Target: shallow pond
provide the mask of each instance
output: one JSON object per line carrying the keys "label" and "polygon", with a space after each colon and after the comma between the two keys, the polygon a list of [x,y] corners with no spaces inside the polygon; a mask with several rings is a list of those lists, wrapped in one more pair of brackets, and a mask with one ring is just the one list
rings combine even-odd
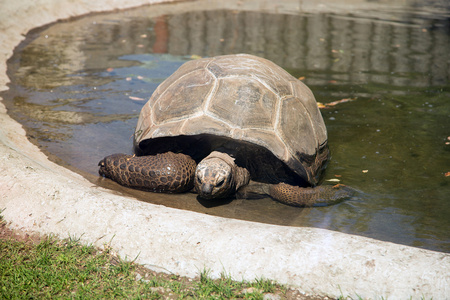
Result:
{"label": "shallow pond", "polygon": [[[446,252],[450,252],[450,50],[450,9],[446,7],[372,7],[351,12],[334,8],[332,12],[306,12],[297,1],[282,1],[276,4],[259,5],[254,1],[232,1],[222,4],[209,1],[194,5],[185,2],[147,7],[121,12],[92,15],[57,24],[31,32],[9,61],[10,91],[3,93],[9,113],[26,127],[28,136],[56,161],[84,175],[93,182],[134,196],[141,200],[221,216],[291,226],[314,226],[409,245]],[[145,193],[120,187],[98,177],[98,161],[106,155],[117,152],[132,153],[132,137],[140,109],[158,85],[188,59],[232,53],[249,53],[270,59],[307,84],[313,91],[318,102],[333,104],[321,109],[328,131],[330,148],[332,156],[323,180],[336,179],[361,191],[358,197],[334,206],[315,208],[294,208],[266,199],[252,200],[240,199],[214,207],[206,207],[198,202],[194,194],[168,195]]]}

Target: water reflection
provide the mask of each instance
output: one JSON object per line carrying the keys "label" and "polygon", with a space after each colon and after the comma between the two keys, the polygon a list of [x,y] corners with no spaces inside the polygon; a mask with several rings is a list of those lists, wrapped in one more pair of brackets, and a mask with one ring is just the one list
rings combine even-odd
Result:
{"label": "water reflection", "polygon": [[35,138],[40,146],[95,181],[98,161],[105,155],[115,152],[131,152],[132,136],[139,111],[156,87],[185,61],[196,57],[245,52],[265,57],[281,65],[296,77],[301,77],[311,87],[319,101],[325,103],[345,98],[357,100],[321,110],[327,125],[332,155],[324,180],[338,177],[345,183],[365,192],[364,196],[332,207],[299,209],[279,204],[268,199],[256,200],[237,200],[222,206],[207,208],[200,205],[193,194],[177,195],[152,195],[119,187],[104,180],[98,182],[151,202],[222,216],[293,226],[315,226],[443,251],[450,251],[450,238],[448,234],[450,206],[447,200],[450,193],[449,178],[444,176],[450,165],[450,145],[445,145],[450,125],[449,85],[450,69],[449,10],[426,12],[432,8],[417,11],[410,7],[394,10],[381,6],[374,10],[352,12],[306,13],[297,1],[282,1],[275,5],[270,2],[228,1],[229,9],[216,9],[223,4],[211,1],[200,4],[204,11],[194,11],[194,6],[183,3],[155,6],[117,13],[91,16],[58,24],[35,32],[9,62],[9,75],[12,80],[11,91],[4,94],[9,112],[27,127],[28,136]]}
{"label": "water reflection", "polygon": [[250,53],[266,57],[282,66],[295,69],[320,71],[326,73],[328,77],[312,82],[314,84],[326,84],[331,80],[356,84],[369,82],[402,86],[425,86],[446,84],[449,76],[448,60],[449,52],[448,21],[433,20],[421,25],[412,22],[417,16],[407,16],[401,23],[380,21],[363,18],[326,14],[296,15],[263,14],[255,12],[223,11],[205,11],[203,12],[192,12],[171,16],[167,21],[170,33],[167,48],[169,53],[175,55],[196,54],[202,56],[211,56],[229,53]]}

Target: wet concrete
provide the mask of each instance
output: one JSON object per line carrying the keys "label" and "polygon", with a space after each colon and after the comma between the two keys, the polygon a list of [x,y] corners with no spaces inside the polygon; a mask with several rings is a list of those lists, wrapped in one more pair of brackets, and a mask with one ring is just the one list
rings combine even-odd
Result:
{"label": "wet concrete", "polygon": [[[21,126],[7,115],[4,106],[0,102],[0,208],[5,219],[15,228],[63,237],[71,236],[80,237],[82,241],[100,246],[109,243],[123,257],[134,259],[152,269],[193,277],[204,268],[210,269],[213,276],[219,276],[223,271],[237,279],[270,278],[296,287],[305,292],[331,296],[348,295],[376,299],[382,297],[391,299],[424,298],[445,299],[450,293],[450,254],[424,250],[326,230],[311,228],[293,228],[222,218],[140,202],[96,186],[79,175],[49,161],[39,149],[28,141]],[[0,90],[7,89],[6,61],[16,46],[24,39],[24,35],[32,28],[63,19],[92,12],[135,6],[153,1],[80,1],[75,4],[71,1],[42,0],[31,3],[25,0],[19,0],[12,3],[0,4]],[[345,5],[358,5],[357,1],[345,1]],[[271,1],[259,1],[258,5],[270,5]],[[297,1],[286,1],[293,5],[299,5]],[[256,1],[244,1],[245,6]]]}

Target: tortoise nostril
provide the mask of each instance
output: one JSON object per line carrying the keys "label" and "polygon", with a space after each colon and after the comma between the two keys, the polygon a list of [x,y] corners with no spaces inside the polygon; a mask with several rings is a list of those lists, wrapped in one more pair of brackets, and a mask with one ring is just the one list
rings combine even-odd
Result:
{"label": "tortoise nostril", "polygon": [[206,184],[202,184],[201,189],[201,194],[204,195],[211,195],[213,189],[213,185],[212,185],[208,183],[204,183]]}

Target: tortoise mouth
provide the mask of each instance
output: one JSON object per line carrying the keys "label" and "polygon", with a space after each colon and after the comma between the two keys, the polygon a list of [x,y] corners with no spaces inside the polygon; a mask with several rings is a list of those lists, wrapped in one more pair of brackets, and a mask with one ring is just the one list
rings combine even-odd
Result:
{"label": "tortoise mouth", "polygon": [[[305,169],[299,170],[295,172],[282,161],[275,156],[272,152],[262,146],[245,141],[236,140],[226,137],[209,134],[202,134],[198,135],[183,135],[150,139],[144,140],[139,143],[134,142],[134,151],[137,156],[149,155],[153,155],[170,151],[177,153],[182,153],[191,157],[198,163],[216,149],[223,148],[230,150],[234,155],[236,165],[246,168],[250,173],[252,179],[261,182],[275,184],[282,182],[303,186],[310,186],[307,180],[302,175],[307,173]],[[260,166],[264,163],[264,167]]]}
{"label": "tortoise mouth", "polygon": [[211,201],[224,199],[229,197],[232,193],[230,189],[225,189],[221,190],[216,188],[217,187],[212,184],[206,183],[200,184],[200,186],[196,183],[195,188],[196,192],[197,192],[199,197],[205,200],[207,200]]}
{"label": "tortoise mouth", "polygon": [[227,196],[214,194],[211,191],[205,190],[209,188],[208,187],[204,187],[202,186],[200,190],[196,190],[198,191],[198,197],[204,200],[212,201],[217,200],[221,201],[222,200],[226,198],[227,198]]}

